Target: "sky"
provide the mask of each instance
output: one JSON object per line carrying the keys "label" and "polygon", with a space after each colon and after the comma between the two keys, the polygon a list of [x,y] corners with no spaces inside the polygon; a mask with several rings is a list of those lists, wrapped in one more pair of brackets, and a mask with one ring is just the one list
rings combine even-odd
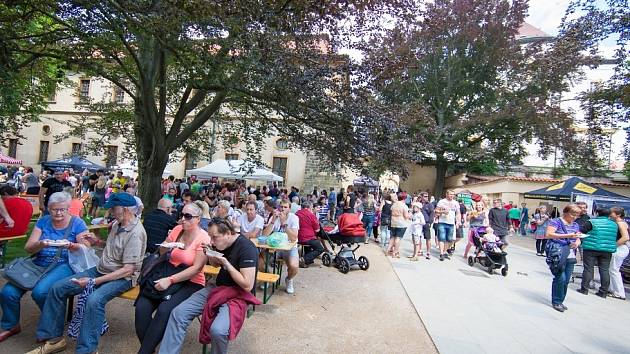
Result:
{"label": "sky", "polygon": [[[558,27],[570,1],[566,0],[530,0],[529,15],[525,21],[551,35],[556,35],[558,32]],[[601,80],[607,80],[613,73],[612,66],[600,66],[599,68],[593,69],[587,69],[585,73],[585,79],[581,82],[576,84],[570,92],[563,96],[563,100],[567,100],[562,103],[562,107],[566,109],[574,109],[580,117],[580,110],[577,102],[568,100],[589,87],[591,82]],[[552,157],[542,161],[536,154],[537,148],[532,145],[527,145],[529,156],[524,159],[524,164],[531,166],[543,166],[552,167],[554,162]],[[611,157],[612,161],[624,159],[621,155],[625,141],[625,131],[619,130],[612,136],[612,149],[613,153]],[[614,39],[610,38],[601,44],[600,51],[605,57],[612,57],[614,50]]]}

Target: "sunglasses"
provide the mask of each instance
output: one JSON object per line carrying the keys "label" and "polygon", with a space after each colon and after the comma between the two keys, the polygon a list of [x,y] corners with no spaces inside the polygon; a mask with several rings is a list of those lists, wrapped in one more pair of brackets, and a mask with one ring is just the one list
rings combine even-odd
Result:
{"label": "sunglasses", "polygon": [[184,213],[183,215],[182,213],[182,218],[184,218],[184,219],[189,221],[190,220],[196,217],[199,217],[199,215],[193,215],[189,213]]}

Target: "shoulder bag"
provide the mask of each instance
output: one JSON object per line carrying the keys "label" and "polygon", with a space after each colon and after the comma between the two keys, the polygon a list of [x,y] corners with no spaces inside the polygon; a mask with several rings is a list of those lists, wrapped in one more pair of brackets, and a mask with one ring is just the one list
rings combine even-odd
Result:
{"label": "shoulder bag", "polygon": [[[62,248],[58,247],[55,257],[47,267],[39,266],[34,263],[37,253],[34,254],[28,257],[23,257],[15,259],[9,263],[3,272],[3,276],[12,284],[19,288],[27,291],[32,290],[42,277],[56,266],[61,256]],[[72,229],[75,216],[72,216],[69,224],[65,232],[63,239],[67,239]]]}
{"label": "shoulder bag", "polygon": [[[189,267],[185,265],[174,266],[169,261],[171,257],[172,249],[163,254],[159,254],[159,247],[155,252],[147,256],[143,261],[140,274],[138,281],[140,288],[141,295],[153,300],[168,300],[176,292],[186,284],[186,282],[181,282],[172,284],[165,290],[156,290],[155,285],[157,280],[171,276],[184,270]],[[179,242],[183,234],[182,228],[175,242]]]}

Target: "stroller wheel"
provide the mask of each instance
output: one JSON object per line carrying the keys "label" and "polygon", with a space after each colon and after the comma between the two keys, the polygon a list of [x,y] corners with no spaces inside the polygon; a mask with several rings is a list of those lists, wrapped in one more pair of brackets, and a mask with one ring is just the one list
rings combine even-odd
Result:
{"label": "stroller wheel", "polygon": [[331,257],[329,253],[325,252],[322,256],[322,264],[327,267],[330,267],[332,262]]}
{"label": "stroller wheel", "polygon": [[360,269],[364,270],[368,270],[369,266],[369,262],[366,256],[360,256],[358,259],[358,264]]}
{"label": "stroller wheel", "polygon": [[506,264],[501,270],[502,277],[503,275],[504,277],[507,276],[508,272],[508,267]]}
{"label": "stroller wheel", "polygon": [[494,268],[492,264],[489,265],[487,270],[489,274],[493,274]]}
{"label": "stroller wheel", "polygon": [[468,265],[472,267],[474,264],[474,258],[471,256],[469,256],[467,260],[468,261]]}
{"label": "stroller wheel", "polygon": [[340,261],[339,266],[339,270],[344,274],[348,273],[350,269],[350,265],[348,260],[344,258],[343,257]]}

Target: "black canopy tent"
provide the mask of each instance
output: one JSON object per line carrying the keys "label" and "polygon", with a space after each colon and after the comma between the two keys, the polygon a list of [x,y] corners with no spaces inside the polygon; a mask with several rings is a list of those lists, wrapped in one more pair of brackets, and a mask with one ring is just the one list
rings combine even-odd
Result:
{"label": "black canopy tent", "polygon": [[107,168],[94,163],[82,157],[74,155],[67,158],[56,160],[44,162],[41,163],[43,169],[48,169],[53,170],[57,168],[71,168],[77,172],[81,172],[86,169],[90,171],[107,170]]}
{"label": "black canopy tent", "polygon": [[547,187],[531,191],[524,194],[524,198],[529,199],[538,199],[556,201],[562,201],[571,202],[574,195],[585,195],[626,200],[630,200],[629,198],[606,190],[589,183],[577,177],[572,177],[566,180]]}

